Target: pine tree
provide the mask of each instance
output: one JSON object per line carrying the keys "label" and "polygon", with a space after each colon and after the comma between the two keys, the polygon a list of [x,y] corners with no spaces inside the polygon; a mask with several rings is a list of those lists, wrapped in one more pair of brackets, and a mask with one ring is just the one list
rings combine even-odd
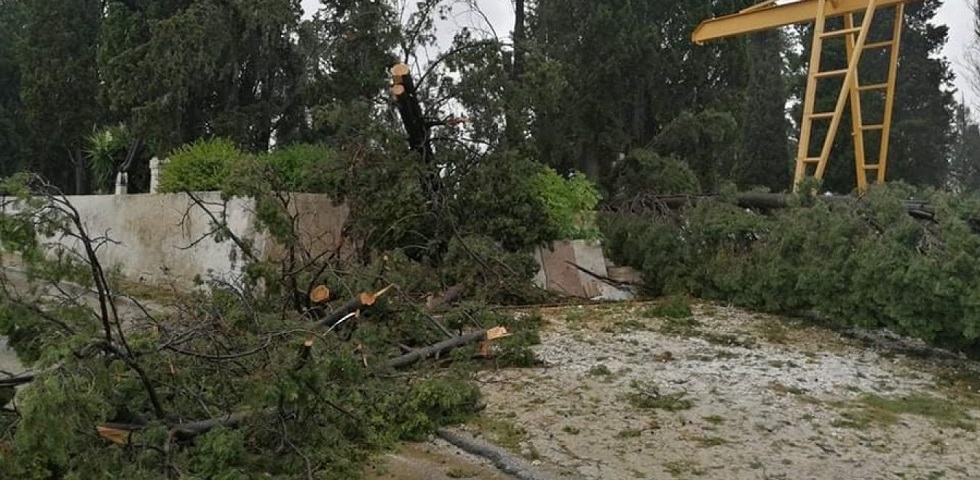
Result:
{"label": "pine tree", "polygon": [[20,29],[21,0],[0,0],[0,177],[18,170],[23,159],[22,152],[27,133],[24,125],[20,94],[21,73],[17,62],[16,41],[15,33]]}
{"label": "pine tree", "polygon": [[749,38],[749,82],[746,94],[746,105],[742,122],[742,149],[733,170],[735,182],[741,187],[764,186],[773,191],[784,191],[791,187],[792,173],[792,159],[789,149],[789,121],[786,116],[787,89],[783,71],[782,54],[786,48],[786,43],[780,30],[755,33]]}
{"label": "pine tree", "polygon": [[250,151],[266,151],[280,126],[294,127],[292,120],[304,113],[297,108],[298,95],[294,94],[303,75],[303,65],[292,37],[298,32],[300,6],[293,0],[265,0],[258,2],[195,0],[172,0],[146,3],[115,0],[107,3],[105,25],[101,38],[99,62],[105,85],[103,94],[116,120],[125,123],[158,154],[164,154],[174,147],[201,137],[226,136]]}
{"label": "pine tree", "polygon": [[[740,119],[744,106],[743,91],[747,80],[745,39],[734,39],[697,46],[690,41],[690,33],[697,23],[716,14],[729,13],[751,2],[718,5],[692,0],[677,2],[653,1],[637,2],[621,0],[602,2],[578,0],[548,0],[537,2],[529,17],[528,85],[540,85],[543,90],[534,105],[532,133],[543,160],[561,170],[579,169],[594,178],[605,178],[620,154],[649,145],[664,127],[684,112],[695,114],[708,110],[727,112]],[[734,154],[735,146],[733,142],[723,146]]]}
{"label": "pine tree", "polygon": [[53,2],[46,0],[23,0],[24,16],[23,36],[18,44],[18,59],[21,75],[21,94],[24,116],[30,129],[30,168],[68,192],[83,193],[88,192],[87,169],[83,153],[85,137],[95,129],[100,119],[102,110],[98,101],[99,76],[96,61],[96,47],[101,23],[101,0],[68,0]]}
{"label": "pine tree", "polygon": [[975,192],[980,191],[980,126],[971,117],[970,109],[964,104],[957,105],[955,127],[956,141],[954,145],[950,164],[951,176],[951,185],[957,192]]}

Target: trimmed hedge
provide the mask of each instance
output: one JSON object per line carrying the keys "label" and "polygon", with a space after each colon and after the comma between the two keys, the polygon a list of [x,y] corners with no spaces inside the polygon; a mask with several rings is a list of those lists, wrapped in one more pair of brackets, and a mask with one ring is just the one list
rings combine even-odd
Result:
{"label": "trimmed hedge", "polygon": [[276,188],[284,191],[318,193],[336,193],[338,186],[338,167],[343,167],[341,157],[334,150],[320,145],[298,144],[276,149],[266,154],[254,155],[242,151],[232,141],[222,138],[200,139],[177,149],[168,156],[169,161],[161,171],[160,192],[203,191],[225,191],[236,192],[249,189],[241,183],[243,178],[252,178],[253,173],[262,173],[270,179],[274,179]]}

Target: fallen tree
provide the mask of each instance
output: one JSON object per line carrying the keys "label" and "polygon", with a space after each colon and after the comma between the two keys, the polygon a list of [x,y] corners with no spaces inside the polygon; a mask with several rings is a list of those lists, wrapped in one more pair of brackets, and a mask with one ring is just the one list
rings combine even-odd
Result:
{"label": "fallen tree", "polygon": [[[825,319],[834,325],[884,328],[940,346],[980,354],[980,236],[976,235],[980,204],[976,198],[939,192],[916,191],[900,185],[873,188],[863,199],[816,199],[787,202],[784,196],[751,194],[726,196],[727,200],[689,202],[692,197],[675,196],[669,201],[683,208],[621,209],[603,213],[602,222],[607,255],[618,264],[632,266],[642,272],[645,288],[653,295],[680,293],[729,302],[752,309],[794,315],[803,313]],[[763,213],[747,205],[765,205]],[[923,202],[909,202],[908,197],[924,198]]]}
{"label": "fallen tree", "polygon": [[[691,206],[702,201],[712,201],[730,203],[741,207],[765,212],[773,210],[789,208],[799,205],[802,197],[796,194],[752,192],[740,192],[732,195],[707,194],[693,195],[641,195],[636,197],[629,204],[627,208],[653,210],[659,207],[670,209],[679,209]],[[917,219],[937,222],[936,208],[927,201],[907,199],[900,202],[910,216]],[[819,195],[811,197],[811,201],[834,204],[856,204],[863,202],[861,198],[853,196],[831,195]],[[980,217],[964,219],[975,232],[980,233]]]}

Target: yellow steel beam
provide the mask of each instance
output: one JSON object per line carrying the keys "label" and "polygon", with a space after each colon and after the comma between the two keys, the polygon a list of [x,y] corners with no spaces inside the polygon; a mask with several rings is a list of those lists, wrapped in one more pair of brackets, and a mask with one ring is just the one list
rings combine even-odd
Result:
{"label": "yellow steel beam", "polygon": [[[780,5],[768,1],[736,13],[703,21],[692,33],[692,40],[698,44],[713,40],[795,24],[806,23],[816,20],[818,13],[818,0],[798,0]],[[838,0],[828,2],[826,6],[826,18],[866,11],[870,0]],[[876,3],[878,9],[894,5],[904,4],[922,0],[880,0]]]}

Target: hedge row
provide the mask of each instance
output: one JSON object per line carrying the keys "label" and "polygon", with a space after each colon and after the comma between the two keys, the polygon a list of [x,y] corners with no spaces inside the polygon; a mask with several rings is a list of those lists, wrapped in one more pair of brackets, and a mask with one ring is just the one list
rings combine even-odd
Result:
{"label": "hedge row", "polygon": [[[616,262],[640,269],[651,294],[687,293],[702,298],[727,301],[744,307],[782,314],[813,313],[839,326],[881,327],[935,344],[980,353],[980,237],[971,230],[967,220],[980,212],[978,199],[935,192],[916,192],[901,184],[875,188],[860,202],[802,204],[763,215],[725,203],[705,201],[669,215],[652,213],[604,214],[600,220],[610,257]],[[925,222],[909,217],[901,202],[913,195],[929,201],[936,209],[936,222]]]}

